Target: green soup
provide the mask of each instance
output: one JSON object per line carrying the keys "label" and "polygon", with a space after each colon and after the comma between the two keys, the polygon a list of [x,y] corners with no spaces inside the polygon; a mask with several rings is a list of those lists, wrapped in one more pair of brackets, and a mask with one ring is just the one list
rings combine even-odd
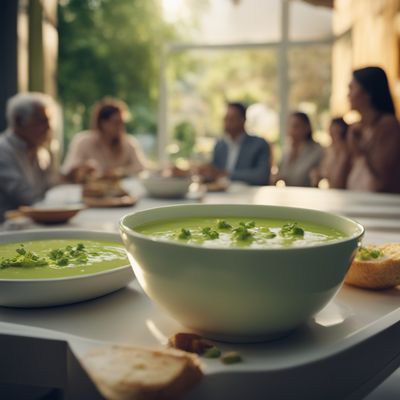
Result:
{"label": "green soup", "polygon": [[117,268],[129,264],[125,250],[122,244],[116,242],[85,240],[72,240],[62,239],[60,240],[37,240],[26,242],[22,244],[17,243],[3,244],[0,245],[0,279],[27,279],[60,278],[74,276],[85,275]]}
{"label": "green soup", "polygon": [[312,223],[275,219],[225,217],[220,219],[214,218],[183,218],[145,224],[135,228],[138,233],[168,241],[177,241],[181,243],[185,243],[210,247],[234,247],[267,248],[297,247],[310,246],[345,238],[345,234],[331,227]]}

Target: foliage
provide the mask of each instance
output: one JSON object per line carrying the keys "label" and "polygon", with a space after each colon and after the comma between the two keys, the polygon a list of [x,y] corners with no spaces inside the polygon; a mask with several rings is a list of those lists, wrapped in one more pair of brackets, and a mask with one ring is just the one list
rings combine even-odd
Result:
{"label": "foliage", "polygon": [[174,156],[177,157],[181,157],[188,158],[192,154],[193,150],[196,140],[196,133],[194,127],[190,122],[186,121],[182,121],[175,126],[174,131],[173,138],[177,145],[179,150]]}
{"label": "foliage", "polygon": [[[271,46],[257,49],[226,49],[221,51],[197,50],[173,53],[170,58],[169,83],[169,113],[170,127],[176,126],[182,119],[193,124],[198,138],[219,136],[222,132],[222,121],[227,101],[240,101],[249,106],[256,103],[264,106],[270,118],[275,115],[274,120],[269,119],[265,128],[261,127],[257,130],[252,127],[251,131],[260,135],[279,146],[279,122],[280,102],[278,88],[278,47]],[[331,64],[330,59],[331,45],[314,45],[293,47],[289,52],[289,110],[299,109],[309,114],[316,132],[324,130],[329,109]],[[199,139],[194,150],[204,154],[212,148],[199,148]]]}
{"label": "foliage", "polygon": [[58,11],[59,47],[58,86],[60,101],[64,107],[65,134],[68,139],[79,130],[88,128],[90,109],[96,101],[105,96],[113,96],[124,100],[130,108],[133,118],[128,124],[128,131],[156,132],[156,112],[158,92],[160,55],[163,43],[174,38],[173,28],[163,22],[159,0],[65,0],[59,2]]}
{"label": "foliage", "polygon": [[257,102],[265,104],[275,112],[279,112],[279,105],[277,89],[277,54],[275,50],[266,49],[262,50],[243,49],[241,50],[206,51],[194,51],[185,53],[186,57],[186,63],[190,68],[184,69],[175,67],[181,65],[176,60],[185,57],[180,53],[172,54],[169,75],[169,79],[171,126],[175,125],[179,120],[179,116],[183,115],[192,122],[195,127],[198,136],[220,136],[222,129],[222,121],[227,101],[240,101],[248,105]]}

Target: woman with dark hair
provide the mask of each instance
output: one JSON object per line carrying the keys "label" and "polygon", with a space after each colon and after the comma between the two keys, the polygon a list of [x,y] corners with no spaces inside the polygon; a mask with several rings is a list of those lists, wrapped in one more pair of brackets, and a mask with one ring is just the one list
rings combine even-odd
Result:
{"label": "woman with dark hair", "polygon": [[348,136],[348,145],[351,157],[350,169],[342,171],[342,176],[346,183],[346,188],[353,190],[363,191],[400,193],[400,126],[395,114],[395,110],[386,75],[383,69],[379,67],[367,67],[353,71],[353,77],[349,85],[349,99],[351,108],[359,112],[361,117],[360,121],[350,126]]}
{"label": "woman with dark hair", "polygon": [[310,175],[311,171],[319,165],[323,155],[323,150],[321,146],[313,140],[311,123],[309,117],[305,113],[296,111],[290,114],[288,121],[287,142],[287,146],[283,154],[278,173],[273,180],[273,184],[282,179],[287,186],[311,186],[311,180]]}
{"label": "woman with dark hair", "polygon": [[62,173],[70,180],[76,182],[82,181],[86,179],[86,175],[94,172],[99,176],[124,176],[137,174],[144,169],[144,157],[137,142],[132,136],[127,134],[125,130],[125,121],[128,113],[126,104],[119,100],[111,98],[105,98],[95,104],[93,108],[91,130],[78,133],[72,140],[69,150],[62,168]]}

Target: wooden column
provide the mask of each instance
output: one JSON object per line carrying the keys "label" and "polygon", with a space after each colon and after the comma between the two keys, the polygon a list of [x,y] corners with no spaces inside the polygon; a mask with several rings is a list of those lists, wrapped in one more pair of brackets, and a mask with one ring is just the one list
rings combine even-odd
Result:
{"label": "wooden column", "polygon": [[6,101],[10,96],[14,95],[17,91],[17,26],[18,4],[18,0],[2,0],[1,4],[0,21],[0,133],[6,128],[5,109]]}

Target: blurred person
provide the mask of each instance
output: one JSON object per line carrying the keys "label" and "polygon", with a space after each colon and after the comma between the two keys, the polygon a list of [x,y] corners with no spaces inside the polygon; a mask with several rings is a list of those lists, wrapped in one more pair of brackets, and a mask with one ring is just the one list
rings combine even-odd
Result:
{"label": "blurred person", "polygon": [[30,93],[19,93],[8,100],[6,107],[7,129],[0,137],[0,221],[3,222],[5,211],[15,209],[23,205],[30,205],[44,197],[45,193],[57,180],[54,170],[53,156],[45,147],[50,138],[50,128],[49,119],[54,103],[50,97],[41,93],[32,92]]}
{"label": "blurred person", "polygon": [[290,114],[288,120],[287,141],[279,167],[278,174],[273,177],[272,184],[282,179],[287,186],[311,186],[311,172],[314,168],[318,167],[323,156],[323,150],[322,146],[313,140],[311,122],[307,114],[297,111]]}
{"label": "blurred person", "polygon": [[349,170],[342,169],[342,179],[346,181],[346,188],[359,191],[400,193],[400,126],[395,114],[395,110],[386,74],[381,67],[366,67],[354,71],[349,87],[348,97],[352,109],[358,111],[361,117],[360,121],[351,125],[348,134],[348,144],[351,157],[351,164]]}
{"label": "blurred person", "polygon": [[120,177],[138,174],[145,168],[145,158],[136,139],[126,133],[125,128],[125,120],[128,112],[126,104],[120,100],[109,98],[104,98],[95,104],[92,113],[92,121],[90,130],[77,133],[72,140],[61,170],[66,179],[73,182],[84,182],[91,174],[100,177]]}
{"label": "blurred person", "polygon": [[205,180],[212,181],[222,177],[226,177],[234,181],[241,181],[251,185],[266,185],[269,181],[271,162],[271,152],[269,144],[262,138],[248,134],[245,129],[246,115],[246,109],[244,105],[240,103],[233,102],[228,104],[224,120],[224,129],[225,133],[224,137],[218,140],[214,148],[212,160],[210,164],[203,165],[199,169],[200,174]]}
{"label": "blurred person", "polygon": [[329,147],[325,149],[323,158],[319,166],[312,171],[311,179],[312,179],[313,186],[318,186],[319,181],[322,179],[327,179],[330,188],[346,188],[346,182],[343,178],[341,171],[345,170],[349,171],[350,165],[350,156],[347,144],[347,137],[348,125],[341,116],[331,120],[329,128],[329,132],[331,139],[331,143]]}

